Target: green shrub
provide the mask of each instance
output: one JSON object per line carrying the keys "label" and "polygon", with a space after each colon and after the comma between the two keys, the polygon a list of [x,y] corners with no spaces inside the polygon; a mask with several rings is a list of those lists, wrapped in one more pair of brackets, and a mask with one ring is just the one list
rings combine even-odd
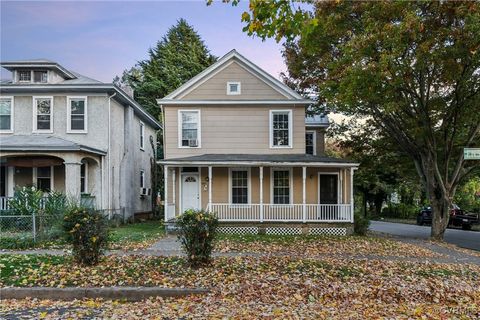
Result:
{"label": "green shrub", "polygon": [[213,247],[213,243],[216,236],[216,232],[218,224],[218,220],[213,213],[195,210],[188,210],[178,217],[176,222],[180,229],[179,238],[186,253],[189,263],[193,267],[197,267],[209,263]]}
{"label": "green shrub", "polygon": [[370,220],[362,215],[363,214],[355,213],[354,218],[354,233],[358,235],[364,236],[367,232],[370,224]]}
{"label": "green shrub", "polygon": [[15,215],[29,215],[36,214],[40,211],[42,198],[43,198],[43,192],[40,190],[32,186],[33,187],[17,187],[14,192],[14,197],[9,202],[9,206]]}
{"label": "green shrub", "polygon": [[45,215],[63,215],[68,207],[67,198],[63,193],[54,191],[51,191],[48,195],[45,200],[45,207],[44,211]]}
{"label": "green shrub", "polygon": [[71,243],[73,247],[73,255],[75,260],[79,263],[86,265],[94,265],[98,263],[100,258],[108,244],[108,228],[107,219],[99,212],[91,208],[87,208],[79,206],[72,205],[67,210],[64,219],[63,228],[67,236],[67,242]]}

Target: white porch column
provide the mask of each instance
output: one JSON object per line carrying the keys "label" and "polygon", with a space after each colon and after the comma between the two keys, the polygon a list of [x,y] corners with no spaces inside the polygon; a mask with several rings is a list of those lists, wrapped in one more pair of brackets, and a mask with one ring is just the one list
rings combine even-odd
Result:
{"label": "white porch column", "polygon": [[7,169],[7,197],[13,197],[14,195],[14,189],[15,185],[14,178],[15,167],[11,166],[8,166]]}
{"label": "white porch column", "polygon": [[65,170],[65,190],[67,195],[72,198],[79,201],[80,199],[80,172],[81,162],[64,162]]}
{"label": "white porch column", "polygon": [[350,217],[352,224],[354,221],[354,199],[353,184],[354,168],[350,168],[350,208],[351,214],[350,212]]}
{"label": "white porch column", "polygon": [[164,217],[165,221],[168,221],[168,200],[167,202],[168,196],[168,170],[169,170],[168,166],[164,166]]}
{"label": "white porch column", "polygon": [[260,181],[259,186],[260,200],[259,198],[260,206],[260,222],[263,222],[264,217],[263,212],[263,167],[259,167],[259,177]]}
{"label": "white porch column", "polygon": [[306,220],[306,168],[304,165],[302,168],[302,202],[303,206],[302,210],[303,216],[303,221],[305,224]]}
{"label": "white porch column", "polygon": [[339,177],[340,179],[340,186],[339,203],[341,204],[345,203],[343,201],[345,185],[344,187],[344,169],[340,169]]}
{"label": "white porch column", "polygon": [[172,170],[172,203],[176,209],[176,170],[174,167]]}
{"label": "white porch column", "polygon": [[209,211],[211,210],[212,202],[212,166],[209,166],[208,169],[208,206],[207,210]]}

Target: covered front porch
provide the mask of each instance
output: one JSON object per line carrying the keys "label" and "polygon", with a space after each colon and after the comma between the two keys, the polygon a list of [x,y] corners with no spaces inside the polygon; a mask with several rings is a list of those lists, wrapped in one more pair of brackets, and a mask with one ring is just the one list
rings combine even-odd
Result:
{"label": "covered front porch", "polygon": [[219,155],[205,155],[201,156],[161,161],[165,169],[165,221],[171,220],[187,209],[204,209],[215,213],[221,222],[290,223],[353,223],[353,190],[352,186],[355,164],[344,160],[307,155],[260,156],[234,155],[225,156]]}

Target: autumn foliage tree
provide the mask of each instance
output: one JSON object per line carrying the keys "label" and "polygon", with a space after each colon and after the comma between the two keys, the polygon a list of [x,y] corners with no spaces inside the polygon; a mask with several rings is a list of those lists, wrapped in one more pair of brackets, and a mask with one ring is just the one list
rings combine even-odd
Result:
{"label": "autumn foliage tree", "polygon": [[394,139],[398,149],[412,160],[433,208],[432,239],[442,239],[449,219],[449,209],[459,184],[471,175],[478,175],[479,161],[463,159],[463,147],[480,146],[480,4],[476,2],[444,1],[440,2],[390,1],[355,2],[339,1],[317,1],[308,5],[294,1],[281,0],[277,1],[250,1],[249,11],[242,15],[246,32],[264,38],[286,39],[284,55],[288,68],[290,82],[305,92],[316,95],[319,105],[351,115],[372,118],[376,127]]}

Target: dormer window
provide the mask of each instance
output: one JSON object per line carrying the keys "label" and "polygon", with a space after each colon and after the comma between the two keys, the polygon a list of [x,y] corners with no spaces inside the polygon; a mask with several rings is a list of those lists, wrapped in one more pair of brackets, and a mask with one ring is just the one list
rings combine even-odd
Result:
{"label": "dormer window", "polygon": [[241,93],[241,83],[239,82],[227,82],[227,95],[240,95]]}
{"label": "dormer window", "polygon": [[21,82],[31,82],[31,71],[29,70],[20,70],[22,71],[18,71],[18,81]]}
{"label": "dormer window", "polygon": [[47,83],[48,79],[48,72],[46,71],[34,71],[34,82],[37,83]]}

